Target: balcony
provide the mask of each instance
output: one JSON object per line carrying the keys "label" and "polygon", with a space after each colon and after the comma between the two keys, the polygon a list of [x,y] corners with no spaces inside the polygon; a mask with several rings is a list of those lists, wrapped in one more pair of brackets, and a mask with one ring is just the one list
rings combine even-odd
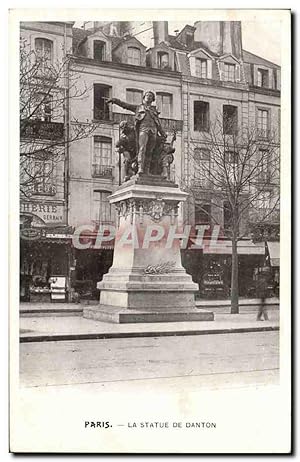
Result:
{"label": "balcony", "polygon": [[[160,118],[160,121],[163,129],[167,132],[171,132],[175,129],[177,131],[182,131],[183,122],[182,120],[168,119]],[[133,125],[134,125],[134,115],[132,114],[118,113],[113,113],[113,122],[118,123],[122,121],[126,121]]]}
{"label": "balcony", "polygon": [[113,177],[113,166],[103,165],[96,164],[92,164],[92,176],[93,178],[97,178],[112,179]]}
{"label": "balcony", "polygon": [[270,130],[266,129],[262,129],[258,128],[256,134],[257,132],[257,139],[262,140],[268,140],[270,137]]}
{"label": "balcony", "polygon": [[39,120],[22,120],[20,124],[20,136],[23,137],[33,138],[37,139],[58,140],[62,139],[64,136],[64,124],[56,122],[47,122]]}

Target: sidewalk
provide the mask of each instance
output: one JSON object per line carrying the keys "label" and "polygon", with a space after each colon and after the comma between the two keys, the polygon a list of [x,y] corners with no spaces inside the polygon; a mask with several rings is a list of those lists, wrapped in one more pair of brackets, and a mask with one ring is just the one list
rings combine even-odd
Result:
{"label": "sidewalk", "polygon": [[256,320],[256,311],[234,315],[223,313],[215,313],[215,321],[180,322],[117,324],[103,322],[86,319],[77,313],[75,316],[59,316],[55,315],[41,316],[36,316],[20,317],[20,342],[62,341],[67,340],[78,340],[139,337],[175,336],[194,335],[223,334],[231,333],[273,331],[279,330],[279,309],[269,310],[269,316],[270,320],[261,322]]}

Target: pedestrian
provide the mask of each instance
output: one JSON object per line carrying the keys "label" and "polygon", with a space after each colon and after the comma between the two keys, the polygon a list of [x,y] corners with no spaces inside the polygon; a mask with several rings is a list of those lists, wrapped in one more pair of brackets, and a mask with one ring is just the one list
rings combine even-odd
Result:
{"label": "pedestrian", "polygon": [[257,294],[260,300],[259,311],[258,309],[257,319],[258,321],[269,320],[266,304],[266,300],[268,287],[267,281],[265,277],[259,276],[257,282]]}

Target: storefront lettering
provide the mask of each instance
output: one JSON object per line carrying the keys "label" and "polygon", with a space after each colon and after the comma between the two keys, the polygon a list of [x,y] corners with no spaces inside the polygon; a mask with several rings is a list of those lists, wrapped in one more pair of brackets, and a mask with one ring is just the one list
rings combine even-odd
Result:
{"label": "storefront lettering", "polygon": [[21,202],[20,207],[22,213],[31,213],[40,217],[43,221],[48,222],[63,222],[63,206],[54,204],[46,204],[35,202],[27,202]]}

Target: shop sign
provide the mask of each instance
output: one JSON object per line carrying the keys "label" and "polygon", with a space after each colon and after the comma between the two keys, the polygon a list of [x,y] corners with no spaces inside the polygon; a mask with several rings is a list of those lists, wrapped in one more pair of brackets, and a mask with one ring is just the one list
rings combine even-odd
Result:
{"label": "shop sign", "polygon": [[28,213],[36,216],[40,218],[45,224],[52,223],[50,224],[56,223],[60,223],[64,222],[64,205],[60,204],[56,204],[39,201],[24,201],[20,203],[20,213]]}

